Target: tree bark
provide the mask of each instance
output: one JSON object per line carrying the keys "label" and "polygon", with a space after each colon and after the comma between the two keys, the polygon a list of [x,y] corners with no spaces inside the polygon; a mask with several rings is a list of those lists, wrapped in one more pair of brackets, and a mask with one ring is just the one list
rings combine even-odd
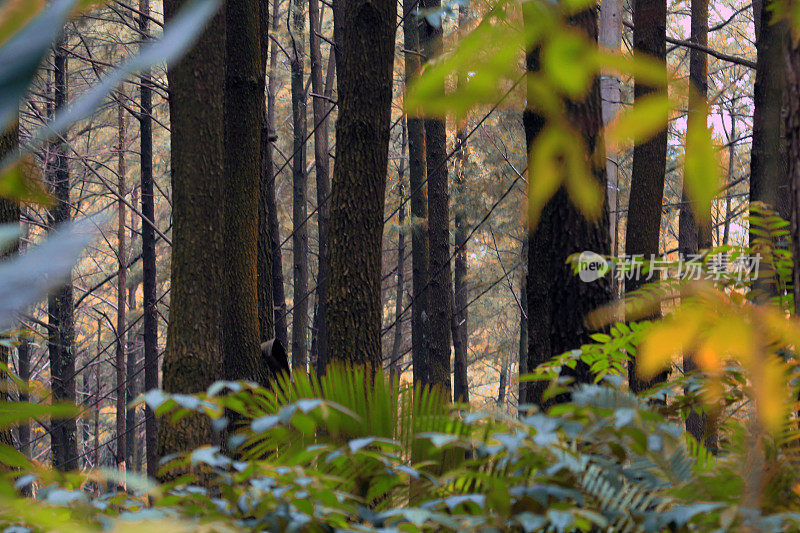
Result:
{"label": "tree bark", "polygon": [[[10,199],[0,198],[0,224],[20,224],[20,205]],[[15,149],[19,142],[18,124],[14,123],[10,128],[0,134],[0,159],[4,158]],[[0,344],[0,362],[9,367],[11,351],[9,347]],[[12,434],[10,428],[0,431],[0,443],[11,446],[13,442]],[[29,441],[29,427],[26,423],[24,427],[28,432],[25,440],[23,443],[23,426],[20,426],[19,434],[20,440],[20,449]],[[0,258],[14,254],[18,248],[17,244],[3,254],[0,250]],[[3,374],[0,378],[0,383],[7,387],[10,383],[9,376]],[[19,373],[22,380],[22,359],[19,355]],[[0,398],[8,400],[7,392],[0,391]],[[24,401],[21,396],[19,401]]]}
{"label": "tree bark", "polygon": [[792,254],[793,262],[793,284],[794,312],[795,316],[800,316],[800,255],[796,251],[800,249],[800,43],[797,38],[790,33],[786,41],[785,58],[787,71],[786,76],[786,100],[788,107],[785,117],[785,130],[786,138],[789,182],[791,187],[791,235],[792,247],[796,252]]}
{"label": "tree bark", "polygon": [[[315,165],[317,196],[318,238],[319,242],[317,280],[317,307],[314,317],[314,340],[312,344],[312,358],[318,375],[323,375],[328,358],[327,339],[327,309],[326,305],[329,267],[328,234],[330,215],[329,134],[327,113],[332,105],[324,98],[330,95],[331,88],[323,83],[321,44],[320,34],[323,17],[318,0],[309,0],[309,36],[311,79],[313,98]],[[331,50],[331,58],[335,54]]]}
{"label": "tree bark", "polygon": [[[269,79],[267,93],[267,114],[268,134],[265,138],[262,134],[262,144],[266,143],[265,158],[262,162],[264,171],[262,187],[266,192],[267,213],[271,254],[272,296],[274,311],[274,321],[275,337],[284,348],[288,349],[287,310],[285,296],[281,243],[275,187],[275,171],[273,160],[276,115],[275,108],[277,87],[275,81],[276,75],[278,50],[275,45],[269,48]],[[272,27],[277,28],[279,23],[278,12],[280,0],[273,0]],[[262,34],[263,40],[268,41],[268,36]]]}
{"label": "tree bark", "polygon": [[405,159],[407,143],[407,130],[406,121],[402,121],[401,128],[401,157],[398,172],[398,193],[400,205],[398,216],[397,282],[395,300],[395,315],[394,336],[389,366],[390,370],[390,377],[393,381],[400,378],[401,372],[400,366],[403,324],[401,317],[403,310],[403,302],[405,275],[405,231],[406,215],[404,191]]}
{"label": "tree bark", "polygon": [[392,0],[345,0],[336,3],[334,14],[334,41],[337,47],[338,92],[339,114],[336,126],[337,156],[335,160],[332,189],[330,235],[330,281],[328,297],[328,318],[329,352],[332,359],[344,360],[378,369],[382,364],[381,341],[381,265],[385,187],[387,169],[392,90],[392,73],[396,24],[396,3]]}
{"label": "tree bark", "polygon": [[[531,372],[534,363],[529,362],[528,351],[528,327],[527,286],[527,268],[523,268],[520,281],[520,315],[519,328],[518,367],[519,377]],[[520,380],[519,387],[518,406],[526,405],[534,401],[531,384]],[[528,240],[525,239],[521,248],[521,257],[522,261],[526,261],[528,257]],[[523,414],[522,408],[519,413]]]}
{"label": "tree bark", "polygon": [[[258,312],[259,322],[259,344],[271,340],[275,335],[275,314],[272,266],[273,265],[269,215],[269,195],[274,193],[267,184],[272,180],[272,143],[265,88],[266,82],[266,72],[269,55],[269,0],[258,0],[259,4],[260,73],[261,93],[261,124],[259,180],[257,267]],[[275,378],[270,374],[269,379]]]}
{"label": "tree bark", "polygon": [[[144,220],[155,221],[153,170],[152,101],[151,73],[149,69],[143,72],[141,76],[140,98],[141,112],[139,117],[140,135],[141,209],[144,218],[142,222],[143,320],[144,370],[144,389],[147,391],[159,388],[158,361],[158,333],[156,289],[157,273],[156,264],[155,232],[152,225]],[[158,462],[158,432],[157,421],[153,412],[149,407],[145,405],[145,436],[147,475],[152,478],[156,477]],[[145,37],[149,36],[150,0],[139,0],[139,29]],[[216,224],[212,222],[212,226],[216,228]]]}
{"label": "tree bark", "polygon": [[258,217],[259,188],[261,168],[260,154],[264,77],[261,59],[259,0],[242,0],[225,4],[226,48],[224,99],[224,162],[225,186],[223,194],[224,202],[224,234],[223,249],[225,257],[236,260],[228,261],[223,271],[222,325],[223,375],[228,380],[247,379],[266,384],[265,367],[261,364],[257,285]]}
{"label": "tree bark", "polygon": [[[456,248],[454,268],[454,276],[451,330],[454,352],[453,384],[454,400],[458,402],[469,403],[468,358],[469,338],[467,300],[469,291],[466,281],[468,264],[467,257],[467,244],[468,232],[464,200],[466,192],[465,177],[468,159],[466,122],[458,126],[456,141],[459,150],[456,155],[454,180],[456,197],[455,208],[455,228],[454,243]],[[464,32],[469,14],[468,7],[462,4],[459,8],[459,31]],[[461,78],[458,83],[464,83]]]}
{"label": "tree bark", "polygon": [[[423,379],[430,374],[428,359],[429,328],[427,313],[429,269],[428,214],[426,159],[424,120],[415,116],[413,112],[407,117],[409,161],[409,180],[410,194],[412,257],[412,300],[411,304],[412,362],[414,383],[424,383]],[[404,0],[403,6],[404,16],[404,48],[409,51],[404,54],[406,87],[416,77],[420,67],[419,18],[414,13],[418,5],[418,0]]]}
{"label": "tree bark", "polygon": [[[138,396],[138,386],[137,357],[139,353],[137,346],[138,328],[131,327],[127,332],[126,349],[127,360],[126,365],[126,394],[129,403]],[[129,470],[138,470],[138,464],[136,459],[139,448],[137,437],[139,433],[136,419],[137,412],[136,408],[126,408],[126,465]],[[127,305],[129,312],[136,309],[136,295],[139,283],[133,283],[128,289],[128,298]],[[130,249],[134,250],[134,242],[139,231],[139,225],[136,215],[131,213]],[[138,200],[137,187],[131,186],[131,205],[136,205]],[[126,256],[126,265],[130,265],[130,258]]]}
{"label": "tree bark", "polygon": [[[426,118],[424,122],[428,186],[428,223],[429,261],[428,314],[430,336],[428,374],[422,377],[422,384],[440,388],[447,398],[451,397],[451,378],[450,361],[451,345],[452,281],[450,264],[449,199],[445,119]],[[425,61],[430,61],[440,54],[442,49],[442,27],[433,25],[424,17],[420,30],[420,44]],[[421,9],[434,10],[441,7],[441,0],[421,0]]]}
{"label": "tree bark", "polygon": [[791,218],[789,186],[787,175],[786,143],[781,132],[783,124],[781,113],[785,102],[786,72],[784,53],[789,37],[788,24],[785,19],[771,23],[771,11],[763,8],[767,0],[757,0],[753,3],[754,17],[757,21],[756,43],[757,65],[755,74],[754,97],[754,107],[750,169],[750,202],[764,202],[777,211],[779,215],[787,219]]}
{"label": "tree bark", "polygon": [[[628,256],[642,255],[646,262],[659,253],[660,231],[666,167],[667,141],[667,126],[647,141],[637,144],[634,148],[632,177],[629,203],[627,227],[632,229],[626,232],[625,252]],[[662,62],[666,61],[666,21],[667,11],[666,0],[635,0],[633,9],[634,35],[634,54],[638,56],[650,56]],[[632,392],[639,393],[665,380],[668,373],[662,372],[651,380],[642,380],[637,374],[636,358],[632,356],[629,366],[629,384]],[[658,89],[636,80],[634,90],[635,101],[658,91]],[[629,293],[641,288],[647,280],[643,275],[626,281],[624,290]]]}
{"label": "tree bark", "polygon": [[[48,346],[50,361],[53,400],[74,403],[76,398],[75,381],[73,294],[72,280],[51,293],[48,300],[49,324],[49,335]],[[52,181],[54,195],[56,203],[49,213],[50,221],[54,227],[71,220],[69,159],[67,146],[62,140],[55,141]],[[54,467],[59,470],[69,470],[77,467],[77,424],[74,418],[53,422],[51,430],[52,460]],[[56,111],[64,107],[68,99],[68,58],[66,48],[66,38],[62,37],[56,44],[54,59],[54,105]]]}
{"label": "tree bark", "polygon": [[118,241],[117,256],[118,267],[117,284],[116,355],[115,365],[116,385],[115,389],[116,401],[116,462],[122,476],[124,487],[124,478],[126,470],[127,454],[126,449],[127,439],[126,430],[127,406],[125,326],[127,295],[126,291],[127,277],[126,224],[127,216],[124,199],[127,194],[125,179],[126,170],[125,159],[125,131],[124,110],[122,105],[118,105],[118,143],[117,150],[118,166],[117,170],[118,186],[118,228],[117,237]]}
{"label": "tree bark", "polygon": [[[543,208],[538,225],[531,229],[528,255],[527,300],[528,308],[537,310],[528,314],[528,351],[529,371],[554,356],[576,348],[589,341],[591,332],[585,321],[586,314],[609,301],[611,297],[610,281],[606,276],[590,283],[585,283],[575,276],[566,261],[571,254],[589,250],[606,256],[610,249],[607,205],[603,206],[602,214],[597,221],[586,220],[581,213],[571,202],[565,188],[561,187]],[[570,123],[581,125],[581,133],[588,152],[593,154],[602,144],[601,128],[602,124],[599,82],[595,80],[585,98],[581,101],[565,102]],[[532,144],[545,125],[545,118],[535,110],[530,95],[523,119],[529,155]],[[597,14],[593,8],[573,16],[570,23],[583,32],[593,41],[597,40]],[[544,406],[543,394],[547,384],[542,381],[528,384],[530,403]],[[590,382],[592,378],[587,365],[580,362],[571,374],[579,382]],[[538,50],[533,50],[527,57],[527,69],[535,73],[539,68]],[[594,168],[594,177],[603,190],[606,186],[605,170],[603,166]]]}
{"label": "tree bark", "polygon": [[300,0],[290,0],[292,13],[291,38],[293,45],[291,63],[291,89],[294,145],[292,165],[293,171],[293,208],[292,213],[293,278],[292,367],[306,372],[308,362],[307,345],[309,296],[308,291],[308,256],[307,193],[306,154],[307,107],[304,78],[305,47],[304,43],[305,25],[305,4]]}
{"label": "tree bark", "polygon": [[[225,20],[222,12],[215,16],[192,49],[178,62],[167,70],[170,89],[171,151],[174,228],[171,269],[171,295],[167,345],[163,363],[163,389],[172,393],[192,393],[205,390],[221,373],[220,342],[221,272],[231,264],[221,262],[223,219],[218,207],[223,194],[223,104],[225,60]],[[205,417],[186,417],[174,425],[164,418],[158,436],[158,449],[160,457],[193,449],[211,441],[211,428]],[[164,0],[165,17],[168,21],[186,0]]]}

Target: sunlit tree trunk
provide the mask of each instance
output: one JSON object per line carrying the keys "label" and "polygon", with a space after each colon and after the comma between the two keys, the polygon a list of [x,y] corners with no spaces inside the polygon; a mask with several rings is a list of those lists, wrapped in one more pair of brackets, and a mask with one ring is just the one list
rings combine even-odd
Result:
{"label": "sunlit tree trunk", "polygon": [[407,144],[407,124],[404,120],[401,125],[401,151],[400,164],[398,170],[398,194],[400,205],[398,213],[398,248],[397,271],[396,278],[397,282],[395,300],[395,313],[394,336],[389,364],[391,379],[399,379],[401,372],[400,366],[403,325],[402,317],[405,276],[405,235],[406,213],[404,191],[405,160]]}
{"label": "sunlit tree trunk", "polygon": [[[629,256],[641,254],[645,261],[659,254],[660,233],[666,166],[667,142],[667,126],[648,140],[634,146],[632,177],[629,201],[627,226],[631,230],[626,232],[625,253]],[[633,5],[634,41],[634,55],[639,56],[651,56],[664,63],[666,57],[666,25],[667,9],[666,0],[635,0]],[[637,374],[636,358],[632,357],[629,366],[629,384],[632,391],[639,393],[666,379],[667,373],[662,373],[650,380],[642,380]],[[637,80],[634,89],[635,102],[656,92],[656,88]],[[633,277],[625,282],[625,292],[629,293],[642,287],[646,282],[646,276]]]}
{"label": "sunlit tree trunk", "polygon": [[332,188],[330,236],[330,281],[328,297],[328,319],[329,351],[331,358],[379,368],[382,364],[381,339],[382,314],[381,297],[381,265],[385,187],[388,157],[396,19],[396,3],[392,0],[344,0],[334,5],[334,41],[337,47],[338,94],[339,114],[336,126],[336,152]]}
{"label": "sunlit tree trunk", "polygon": [[[621,0],[602,0],[600,4],[599,31],[599,44],[609,50],[616,51],[620,49],[623,12]],[[616,255],[618,245],[617,241],[618,219],[617,207],[618,203],[618,173],[619,159],[617,150],[606,148],[607,202],[609,206],[609,230],[611,237],[611,252]],[[601,77],[601,90],[603,121],[606,125],[615,119],[618,113],[621,98],[619,77],[613,74],[606,74]]]}

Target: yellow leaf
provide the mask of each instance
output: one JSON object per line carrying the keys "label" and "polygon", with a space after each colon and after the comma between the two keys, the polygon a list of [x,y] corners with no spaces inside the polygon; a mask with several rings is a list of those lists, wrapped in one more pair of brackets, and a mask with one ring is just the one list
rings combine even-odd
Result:
{"label": "yellow leaf", "polygon": [[654,325],[649,331],[642,343],[637,356],[637,368],[642,378],[650,378],[665,368],[669,367],[675,356],[690,351],[693,345],[702,322],[698,320],[700,313],[680,311]]}
{"label": "yellow leaf", "polygon": [[573,140],[569,143],[565,143],[567,190],[572,201],[587,219],[595,220],[599,218],[602,213],[604,198],[604,192],[591,170],[584,144],[579,133],[572,132]]}
{"label": "yellow leaf", "polygon": [[658,92],[637,99],[633,107],[621,114],[606,130],[605,139],[610,149],[617,150],[619,145],[629,140],[636,144],[646,141],[660,131],[666,128],[672,106],[671,102],[667,94]]}
{"label": "yellow leaf", "polygon": [[689,119],[687,125],[684,185],[692,204],[696,219],[701,222],[707,222],[711,215],[712,200],[720,189],[720,169],[717,159],[717,151],[713,143],[711,133],[706,122],[707,111],[693,114]]}
{"label": "yellow leaf", "polygon": [[529,170],[529,199],[528,204],[529,224],[532,229],[537,225],[542,209],[562,184],[562,168],[565,155],[563,147],[563,132],[555,128],[548,127],[537,136],[531,150]]}
{"label": "yellow leaf", "polygon": [[35,166],[30,157],[24,157],[0,172],[0,197],[10,199],[19,202],[35,203],[47,207],[52,206],[53,201],[45,186],[39,177]]}

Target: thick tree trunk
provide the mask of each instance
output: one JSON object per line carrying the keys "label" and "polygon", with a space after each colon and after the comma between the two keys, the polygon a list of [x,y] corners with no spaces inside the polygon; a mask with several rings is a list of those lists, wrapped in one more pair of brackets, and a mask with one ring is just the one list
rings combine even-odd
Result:
{"label": "thick tree trunk", "polygon": [[[167,345],[163,365],[163,387],[166,392],[189,393],[203,391],[221,375],[220,340],[221,275],[223,269],[231,266],[229,261],[222,265],[221,256],[223,219],[218,205],[223,194],[223,86],[225,66],[225,27],[224,13],[218,13],[193,47],[180,61],[167,70],[170,89],[171,153],[174,227],[171,269],[171,295]],[[163,419],[158,436],[158,449],[160,457],[196,448],[211,441],[211,428],[205,417],[187,417],[174,425]],[[165,17],[168,21],[185,0],[164,0]]]}
{"label": "thick tree trunk", "polygon": [[[144,220],[142,221],[143,320],[144,370],[144,389],[148,391],[159,388],[158,361],[158,329],[156,301],[156,261],[155,232],[153,226],[145,220],[155,222],[153,170],[152,101],[151,72],[147,70],[141,74],[140,102],[141,112],[139,117],[140,135],[141,209]],[[155,479],[158,465],[158,430],[157,421],[152,410],[145,405],[145,436],[147,475]],[[150,0],[139,0],[139,28],[143,35],[149,35]],[[217,229],[216,220],[210,225]],[[191,230],[191,226],[185,226],[186,230]],[[184,257],[191,257],[188,253]]]}
{"label": "thick tree trunk", "polygon": [[[641,254],[646,261],[659,253],[660,230],[666,168],[667,132],[666,127],[650,139],[634,146],[632,178],[629,203],[627,227],[636,230],[626,231],[625,253],[629,256]],[[634,54],[638,56],[651,56],[663,62],[666,58],[666,0],[635,0],[633,10],[634,36]],[[632,391],[639,393],[666,379],[667,373],[662,373],[648,381],[641,380],[636,372],[636,360],[633,356],[629,365],[629,383]],[[637,80],[634,89],[635,101],[654,93],[657,89]],[[646,281],[645,275],[626,280],[625,291],[629,293],[642,287]]]}
{"label": "thick tree trunk", "polygon": [[327,335],[326,303],[328,280],[328,230],[330,215],[329,199],[330,191],[328,126],[327,113],[331,105],[325,98],[329,93],[330,87],[326,87],[323,82],[321,43],[320,39],[322,18],[318,0],[309,0],[309,7],[311,84],[313,95],[315,166],[317,193],[317,206],[319,253],[317,277],[317,308],[315,314],[315,322],[313,347],[315,370],[322,375],[328,360]]}
{"label": "thick tree trunk", "polygon": [[[54,400],[75,403],[75,379],[73,293],[72,283],[70,279],[66,284],[52,292],[48,300],[49,324],[49,337],[48,346],[50,361],[52,388]],[[50,212],[50,221],[54,227],[71,220],[70,182],[68,148],[64,142],[59,140],[55,144],[53,170],[53,190],[56,203]],[[53,421],[51,433],[53,467],[60,470],[69,470],[77,467],[77,425],[75,419]],[[54,99],[55,111],[67,105],[68,77],[68,60],[66,47],[66,39],[62,38],[56,45],[54,60]]]}
{"label": "thick tree trunk", "polygon": [[263,343],[273,338],[275,334],[275,316],[273,299],[272,250],[269,218],[270,188],[267,182],[272,180],[272,142],[270,130],[271,126],[268,115],[265,88],[267,63],[269,56],[269,0],[259,0],[259,10],[260,66],[259,64],[260,81],[262,85],[261,98],[261,124],[259,180],[257,267],[258,313],[259,319],[259,342]]}
{"label": "thick tree trunk", "polygon": [[767,0],[756,0],[753,5],[756,22],[756,44],[757,64],[754,89],[754,107],[750,169],[750,202],[760,201],[768,204],[786,219],[790,218],[790,199],[787,172],[786,145],[782,135],[782,111],[785,100],[786,72],[784,53],[789,36],[787,20],[781,20],[771,24],[772,11],[763,8]]}
{"label": "thick tree trunk", "polygon": [[292,212],[293,228],[292,240],[293,250],[293,303],[292,336],[292,367],[306,372],[308,360],[307,345],[309,296],[308,291],[308,254],[307,192],[306,155],[307,106],[304,79],[305,46],[304,42],[305,28],[305,3],[299,0],[290,0],[292,13],[291,40],[293,46],[291,62],[291,89],[294,145],[292,165],[293,171],[293,208]]}
{"label": "thick tree trunk", "polygon": [[[413,383],[425,383],[426,376],[430,375],[428,355],[429,327],[427,312],[429,269],[429,257],[426,159],[424,119],[413,116],[413,111],[407,118],[409,161],[409,178],[411,213],[412,269],[412,291],[413,295],[411,319]],[[406,86],[415,78],[420,67],[419,18],[414,13],[418,5],[418,0],[404,0],[403,6],[404,16],[404,48],[409,51],[404,54],[405,66],[405,80]]]}
{"label": "thick tree trunk", "polygon": [[[537,310],[528,314],[528,351],[529,371],[554,356],[575,348],[589,341],[591,332],[584,321],[588,313],[609,301],[611,297],[610,282],[607,276],[587,284],[575,276],[566,261],[570,255],[588,250],[607,256],[610,250],[607,205],[604,205],[601,217],[595,221],[586,220],[578,209],[571,203],[567,191],[562,186],[544,207],[538,225],[531,230],[528,255],[527,298],[528,308]],[[585,99],[577,102],[566,102],[570,123],[582,125],[581,132],[589,154],[594,153],[602,143],[601,129],[602,123],[599,83],[596,79]],[[523,115],[528,151],[545,124],[545,118],[533,109],[534,102],[529,96],[528,105]],[[595,42],[597,38],[597,19],[595,10],[589,9],[572,17],[572,23]],[[527,385],[531,404],[545,405],[542,396],[547,384],[542,381]],[[578,382],[590,382],[592,377],[587,366],[580,363],[572,374]],[[528,70],[534,72],[539,69],[538,51],[534,50],[527,57]],[[606,186],[604,167],[594,167],[594,177],[603,190]]]}
{"label": "thick tree trunk", "polygon": [[242,0],[225,4],[226,49],[224,100],[224,155],[225,183],[223,195],[224,201],[224,256],[231,259],[223,270],[222,324],[223,376],[229,380],[247,379],[266,384],[265,368],[261,363],[257,286],[258,220],[259,187],[261,170],[260,153],[264,82],[261,54],[259,0]]}
{"label": "thick tree trunk", "polygon": [[118,230],[117,234],[118,246],[116,251],[118,264],[117,287],[116,352],[115,365],[116,385],[115,389],[116,403],[116,457],[117,467],[121,473],[124,485],[127,457],[126,446],[127,442],[126,427],[127,409],[126,360],[125,330],[127,295],[126,291],[127,277],[126,225],[127,219],[126,207],[124,200],[127,195],[125,177],[126,172],[125,149],[125,129],[124,110],[122,106],[118,104],[118,144],[117,148],[118,166],[117,170],[118,184]]}
{"label": "thick tree trunk", "polygon": [[[452,283],[450,262],[449,195],[446,147],[446,127],[444,119],[428,118],[425,123],[427,175],[428,181],[428,219],[429,259],[428,315],[430,336],[428,374],[422,377],[422,383],[434,387],[440,387],[447,397],[451,397],[451,374],[450,365],[451,341]],[[424,17],[420,30],[420,44],[424,58],[429,61],[440,55],[442,48],[442,28],[431,24],[428,19]],[[423,0],[420,5],[424,9],[434,10],[441,7],[441,0]]]}
{"label": "thick tree trunk", "polygon": [[[275,187],[275,171],[273,160],[276,115],[275,110],[277,88],[275,81],[276,76],[278,48],[272,45],[269,50],[269,79],[267,93],[267,120],[268,136],[262,136],[262,144],[266,144],[265,157],[262,164],[264,170],[262,187],[266,192],[267,212],[271,253],[272,295],[274,310],[274,326],[276,339],[284,348],[288,350],[287,310],[285,298],[285,294],[281,243]],[[279,23],[278,12],[280,0],[273,0],[272,27],[277,28]],[[269,41],[267,34],[262,34],[264,40]]]}
{"label": "thick tree trunk", "polygon": [[381,265],[385,187],[387,169],[392,90],[392,73],[396,24],[396,3],[392,0],[344,0],[336,4],[334,15],[334,40],[337,44],[337,55],[339,116],[336,125],[337,156],[334,165],[329,242],[330,246],[330,281],[328,297],[328,336],[330,358],[380,368],[382,363],[381,340]]}

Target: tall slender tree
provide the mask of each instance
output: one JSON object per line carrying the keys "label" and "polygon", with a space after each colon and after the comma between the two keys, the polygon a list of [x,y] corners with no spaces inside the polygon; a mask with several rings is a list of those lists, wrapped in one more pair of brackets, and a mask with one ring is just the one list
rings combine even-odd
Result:
{"label": "tall slender tree", "polygon": [[[591,332],[585,321],[587,313],[610,301],[611,295],[610,282],[606,276],[590,283],[585,283],[575,276],[566,261],[570,255],[589,249],[605,256],[610,250],[607,206],[605,202],[599,220],[587,220],[571,202],[565,188],[561,187],[543,208],[538,223],[529,233],[527,292],[528,309],[537,311],[528,313],[528,371],[554,356],[575,348],[589,341]],[[589,155],[602,149],[602,121],[599,82],[595,79],[588,93],[582,100],[566,102],[570,123],[579,125]],[[523,119],[528,153],[545,124],[545,117],[535,110],[535,101],[529,96]],[[597,14],[593,8],[571,16],[571,23],[593,41],[597,40]],[[528,403],[544,405],[543,394],[547,383],[537,382],[528,385]],[[587,365],[579,363],[573,373],[577,382],[589,382],[592,378]],[[535,48],[527,57],[527,67],[530,72],[536,72],[540,69],[539,50]],[[606,186],[604,166],[594,166],[593,171],[594,177],[602,189]]]}
{"label": "tall slender tree", "polygon": [[269,208],[270,189],[267,185],[267,181],[272,179],[271,170],[272,160],[269,117],[267,107],[266,85],[266,71],[269,54],[269,0],[259,0],[260,81],[262,85],[260,154],[258,208],[257,279],[259,330],[259,341],[263,343],[273,338],[275,331],[275,316],[273,298],[272,251],[270,235]]}
{"label": "tall slender tree", "polygon": [[127,410],[126,359],[125,328],[126,324],[127,284],[127,262],[126,235],[127,213],[125,203],[125,198],[127,194],[125,176],[126,172],[125,149],[125,141],[126,135],[124,110],[121,104],[125,96],[120,92],[118,110],[118,135],[117,154],[118,202],[117,260],[118,264],[117,285],[116,355],[115,365],[116,385],[115,389],[116,403],[116,450],[117,468],[124,474],[126,470],[127,456],[126,448],[127,440],[126,432]]}
{"label": "tall slender tree", "polygon": [[306,154],[307,105],[304,81],[305,47],[305,2],[298,0],[291,0],[290,4],[292,12],[290,33],[292,45],[291,65],[291,88],[294,150],[292,163],[293,175],[293,206],[292,211],[293,229],[292,233],[293,271],[292,358],[292,367],[305,370],[308,362],[307,345],[309,296],[308,291],[308,256],[307,193]]}
{"label": "tall slender tree", "polygon": [[[425,118],[426,158],[428,186],[428,215],[429,259],[428,315],[430,333],[428,374],[421,379],[424,384],[441,388],[444,394],[451,397],[451,371],[450,367],[451,347],[452,283],[450,260],[449,190],[446,145],[446,127],[444,118]],[[442,23],[435,24],[426,16],[420,27],[420,47],[426,62],[435,58],[442,52]],[[441,0],[421,0],[421,8],[428,10],[441,9]]]}
{"label": "tall slender tree", "polygon": [[[429,328],[427,311],[429,270],[429,256],[427,192],[427,178],[425,154],[425,137],[424,120],[414,114],[412,110],[407,119],[409,163],[409,176],[411,223],[412,265],[412,282],[411,323],[413,379],[414,383],[423,383],[430,373],[428,355]],[[406,87],[416,77],[421,66],[419,34],[420,18],[415,15],[419,0],[403,0],[403,19],[405,75]]]}
{"label": "tall slender tree", "polygon": [[401,124],[401,152],[400,163],[398,167],[398,196],[400,203],[398,214],[398,239],[396,276],[397,282],[395,300],[395,315],[394,336],[389,364],[391,380],[399,379],[401,374],[400,363],[402,356],[400,351],[403,337],[403,323],[402,319],[405,284],[405,252],[406,244],[405,235],[406,213],[404,191],[405,168],[407,141],[407,120],[403,120]]}
{"label": "tall slender tree", "polygon": [[385,188],[388,154],[397,5],[393,0],[344,0],[334,5],[334,39],[337,56],[339,113],[336,128],[337,155],[335,159],[332,190],[330,236],[330,283],[328,297],[329,348],[332,359],[345,360],[378,368],[382,365],[381,338],[381,260]]}
{"label": "tall slender tree", "polygon": [[[468,232],[466,214],[464,206],[464,197],[466,193],[465,180],[466,168],[469,158],[467,144],[466,121],[458,125],[456,141],[459,150],[456,155],[454,179],[456,197],[454,218],[455,231],[454,240],[455,248],[454,277],[451,328],[454,352],[453,385],[454,401],[469,403],[468,360],[469,337],[467,304],[468,290],[466,279],[468,265],[467,256],[467,244]],[[459,6],[459,32],[465,32],[469,17],[469,10],[466,4]],[[461,78],[458,83],[464,83]]]}
{"label": "tall slender tree", "polygon": [[[49,326],[48,349],[49,353],[53,396],[57,401],[74,402],[76,398],[75,383],[75,362],[74,345],[75,331],[73,309],[73,286],[71,279],[49,295],[48,302]],[[53,227],[71,220],[72,205],[70,201],[70,179],[68,149],[66,142],[61,138],[54,143],[51,178],[55,204],[48,215]],[[55,468],[61,470],[68,470],[77,467],[77,424],[75,419],[53,421],[51,428],[52,461]],[[69,66],[66,37],[62,36],[55,45],[54,62],[54,107],[56,111],[67,105],[68,97],[68,70]]]}
{"label": "tall slender tree", "polygon": [[[312,343],[312,357],[318,374],[323,373],[328,358],[327,341],[327,295],[329,262],[328,239],[328,230],[330,215],[329,203],[330,199],[329,142],[328,116],[331,105],[328,101],[332,84],[324,84],[323,75],[321,45],[321,27],[324,13],[320,9],[319,0],[309,0],[309,47],[312,95],[313,101],[315,163],[319,248],[318,246],[317,293],[317,307],[314,317],[314,339]],[[331,50],[331,59],[336,55]]]}
{"label": "tall slender tree", "polygon": [[[220,340],[222,217],[218,205],[223,193],[223,85],[225,66],[225,19],[222,11],[214,17],[191,50],[167,71],[170,90],[171,157],[174,225],[171,270],[171,294],[169,323],[163,365],[163,389],[168,392],[190,393],[205,390],[221,373]],[[172,425],[164,418],[158,436],[158,450],[161,457],[174,453],[189,450],[210,442],[212,436],[210,424],[201,416],[186,418]],[[164,0],[165,17],[168,21],[187,0]]]}
{"label": "tall slender tree", "polygon": [[[158,361],[158,333],[156,287],[157,278],[156,261],[155,231],[151,223],[155,223],[153,171],[152,98],[152,86],[151,73],[148,68],[140,75],[140,113],[139,117],[140,137],[141,212],[143,217],[141,229],[142,237],[143,331],[144,365],[144,387],[146,391],[159,388]],[[147,475],[152,478],[156,477],[158,462],[158,449],[157,421],[151,408],[145,405],[145,436]],[[150,12],[150,0],[139,0],[139,28],[144,40],[149,36]]]}
{"label": "tall slender tree", "polygon": [[[262,187],[266,195],[267,217],[271,252],[272,296],[274,311],[274,326],[276,339],[284,348],[288,348],[287,311],[285,296],[282,254],[275,187],[275,169],[273,163],[273,143],[275,139],[276,101],[277,86],[276,82],[278,47],[273,45],[269,50],[269,78],[267,90],[267,135],[262,134],[262,144],[266,145],[263,151],[264,157],[262,161]],[[280,0],[274,0],[271,18],[273,28],[277,28],[279,23],[278,15]],[[268,41],[268,36],[262,35],[263,40]]]}
{"label": "tall slender tree", "polygon": [[[625,253],[630,256],[642,255],[646,261],[659,253],[659,243],[666,168],[667,132],[666,127],[650,139],[637,144],[634,148],[632,176],[629,203],[625,248]],[[667,9],[666,0],[635,0],[633,7],[634,39],[634,54],[638,56],[651,56],[663,62],[666,58],[666,19]],[[645,382],[636,374],[636,357],[629,363],[629,382],[631,390],[638,393],[667,378],[664,372],[653,379]],[[640,100],[657,91],[653,87],[636,79],[634,89],[634,100]],[[640,289],[645,282],[645,277],[634,277],[626,281],[625,291],[630,292]]]}

